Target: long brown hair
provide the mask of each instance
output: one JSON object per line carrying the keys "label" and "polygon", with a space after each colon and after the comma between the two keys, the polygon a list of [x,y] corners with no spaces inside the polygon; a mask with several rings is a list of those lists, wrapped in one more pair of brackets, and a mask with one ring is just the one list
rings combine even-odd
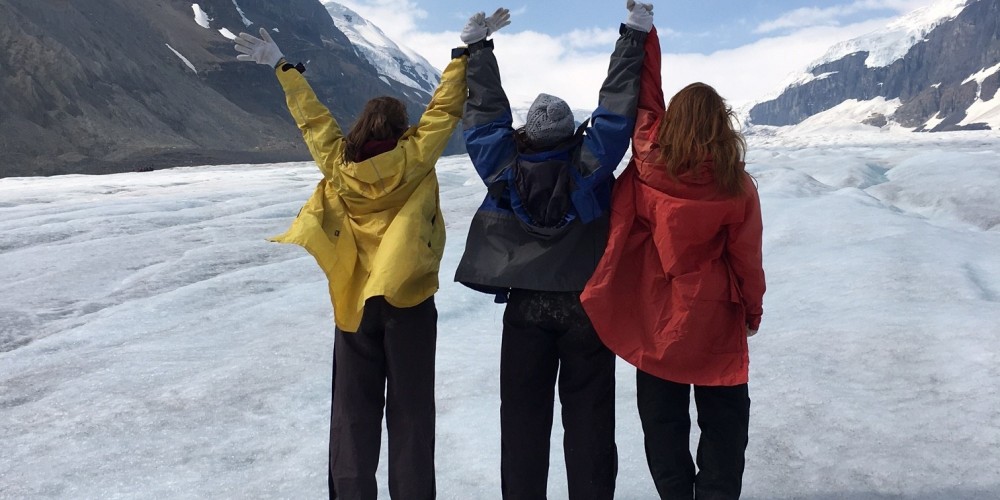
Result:
{"label": "long brown hair", "polygon": [[408,127],[409,121],[405,105],[397,99],[387,96],[381,96],[368,101],[363,110],[345,139],[344,159],[348,161],[360,161],[364,145],[369,141],[398,139]]}
{"label": "long brown hair", "polygon": [[667,173],[674,178],[699,166],[703,161],[710,159],[714,161],[714,179],[721,192],[735,197],[745,192],[744,178],[747,174],[744,169],[746,142],[738,129],[739,125],[734,113],[721,96],[709,85],[698,82],[689,85],[672,97],[660,124],[658,132],[658,142],[660,146],[660,161],[667,165]]}

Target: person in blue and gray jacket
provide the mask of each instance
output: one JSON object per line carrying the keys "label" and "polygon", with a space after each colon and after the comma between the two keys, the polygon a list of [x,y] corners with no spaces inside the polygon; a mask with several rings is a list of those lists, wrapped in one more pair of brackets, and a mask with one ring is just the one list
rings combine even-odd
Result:
{"label": "person in blue and gray jacket", "polygon": [[597,107],[587,122],[578,127],[565,100],[540,93],[528,110],[524,127],[514,130],[510,105],[504,92],[490,34],[509,23],[509,12],[502,8],[489,17],[480,12],[472,17],[461,35],[470,55],[466,72],[469,95],[464,109],[463,127],[468,153],[489,191],[471,224],[464,254],[457,269],[456,280],[505,304],[501,351],[501,463],[502,493],[505,500],[546,498],[550,435],[557,373],[563,428],[569,499],[612,499],[617,469],[617,453],[614,438],[614,355],[602,344],[580,304],[579,296],[603,254],[607,238],[613,172],[626,152],[634,126],[644,43],[652,24],[652,6],[628,0],[628,19],[621,27]]}

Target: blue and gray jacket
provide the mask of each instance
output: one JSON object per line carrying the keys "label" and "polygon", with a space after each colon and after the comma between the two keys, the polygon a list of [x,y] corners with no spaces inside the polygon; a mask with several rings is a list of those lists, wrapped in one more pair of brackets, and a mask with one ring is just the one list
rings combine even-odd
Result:
{"label": "blue and gray jacket", "polygon": [[464,254],[457,269],[456,280],[476,290],[497,295],[497,301],[502,303],[511,288],[541,291],[581,291],[601,258],[607,241],[610,199],[614,171],[627,150],[634,125],[646,34],[622,25],[599,98],[598,107],[575,136],[554,147],[541,151],[533,150],[523,138],[523,131],[513,129],[510,105],[503,90],[492,40],[470,44],[467,77],[469,92],[464,111],[463,128],[468,152],[476,169],[488,188],[488,194],[472,220]]}

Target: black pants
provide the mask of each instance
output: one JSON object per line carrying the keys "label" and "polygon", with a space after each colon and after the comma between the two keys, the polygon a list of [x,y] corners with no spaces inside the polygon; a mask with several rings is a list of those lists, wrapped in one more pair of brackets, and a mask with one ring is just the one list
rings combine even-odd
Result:
{"label": "black pants", "polygon": [[642,425],[647,460],[657,491],[662,499],[738,499],[741,493],[748,433],[750,401],[747,384],[729,387],[694,386],[698,423],[701,433],[697,451],[697,475],[689,449],[691,423],[689,413],[691,385],[667,381],[637,370],[637,390],[638,410]]}
{"label": "black pants", "polygon": [[614,440],[614,355],[602,344],[579,302],[579,293],[513,290],[505,311],[501,353],[501,473],[503,499],[546,499],[555,384],[557,375],[564,431],[564,448],[570,500],[613,498],[617,466],[617,452]]}
{"label": "black pants", "polygon": [[435,498],[434,448],[435,440],[435,418],[434,385],[437,311],[432,297],[412,308],[397,308],[390,305],[381,297],[373,297],[366,302],[361,324],[356,334],[336,330],[335,337],[329,473],[330,498],[372,500],[377,497],[376,471],[379,459],[383,411],[384,406],[388,441],[389,492],[392,498],[406,500],[426,500]]}

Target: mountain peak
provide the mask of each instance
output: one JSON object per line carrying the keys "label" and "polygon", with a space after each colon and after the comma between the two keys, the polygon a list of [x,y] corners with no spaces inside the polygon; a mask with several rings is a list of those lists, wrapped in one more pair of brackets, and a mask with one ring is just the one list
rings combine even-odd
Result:
{"label": "mountain peak", "polygon": [[[848,122],[878,127],[888,126],[917,131],[935,131],[985,129],[1000,129],[1000,99],[996,98],[1000,84],[1000,0],[942,0],[903,16],[881,30],[834,45],[824,57],[811,64],[804,74],[791,80],[779,94],[753,106],[749,112],[750,121],[756,125],[782,126],[797,125],[807,121],[814,123]],[[869,115],[859,121],[857,113],[869,109]],[[812,118],[821,114],[825,115],[819,120]]]}
{"label": "mountain peak", "polygon": [[884,28],[850,40],[839,43],[830,48],[824,56],[810,65],[810,70],[820,65],[839,60],[845,56],[860,52],[868,52],[865,65],[871,68],[888,66],[897,60],[902,59],[913,46],[924,40],[927,34],[941,24],[958,16],[971,0],[940,0],[936,3],[913,11],[891,22]]}
{"label": "mountain peak", "polygon": [[414,51],[393,41],[377,26],[346,6],[330,0],[324,0],[323,4],[333,19],[335,25],[350,40],[359,56],[370,62],[384,79],[394,80],[428,95],[434,90],[440,81],[440,72],[436,69],[424,58]]}
{"label": "mountain peak", "polygon": [[[195,3],[142,0],[116,1],[110,10],[105,0],[79,0],[55,2],[0,0],[0,38],[7,48],[0,51],[0,67],[12,69],[13,78],[0,78],[0,177],[84,173],[106,173],[198,164],[255,163],[308,159],[310,155],[288,113],[284,95],[269,67],[237,61],[231,40],[235,33],[266,27],[289,59],[307,64],[309,84],[344,127],[353,122],[370,98],[388,94],[403,101],[411,117],[423,112],[440,77],[423,59],[392,42],[376,27],[338,5],[324,5],[316,0],[255,1],[245,0],[199,0]],[[446,150],[453,153],[465,151],[459,133]]]}

